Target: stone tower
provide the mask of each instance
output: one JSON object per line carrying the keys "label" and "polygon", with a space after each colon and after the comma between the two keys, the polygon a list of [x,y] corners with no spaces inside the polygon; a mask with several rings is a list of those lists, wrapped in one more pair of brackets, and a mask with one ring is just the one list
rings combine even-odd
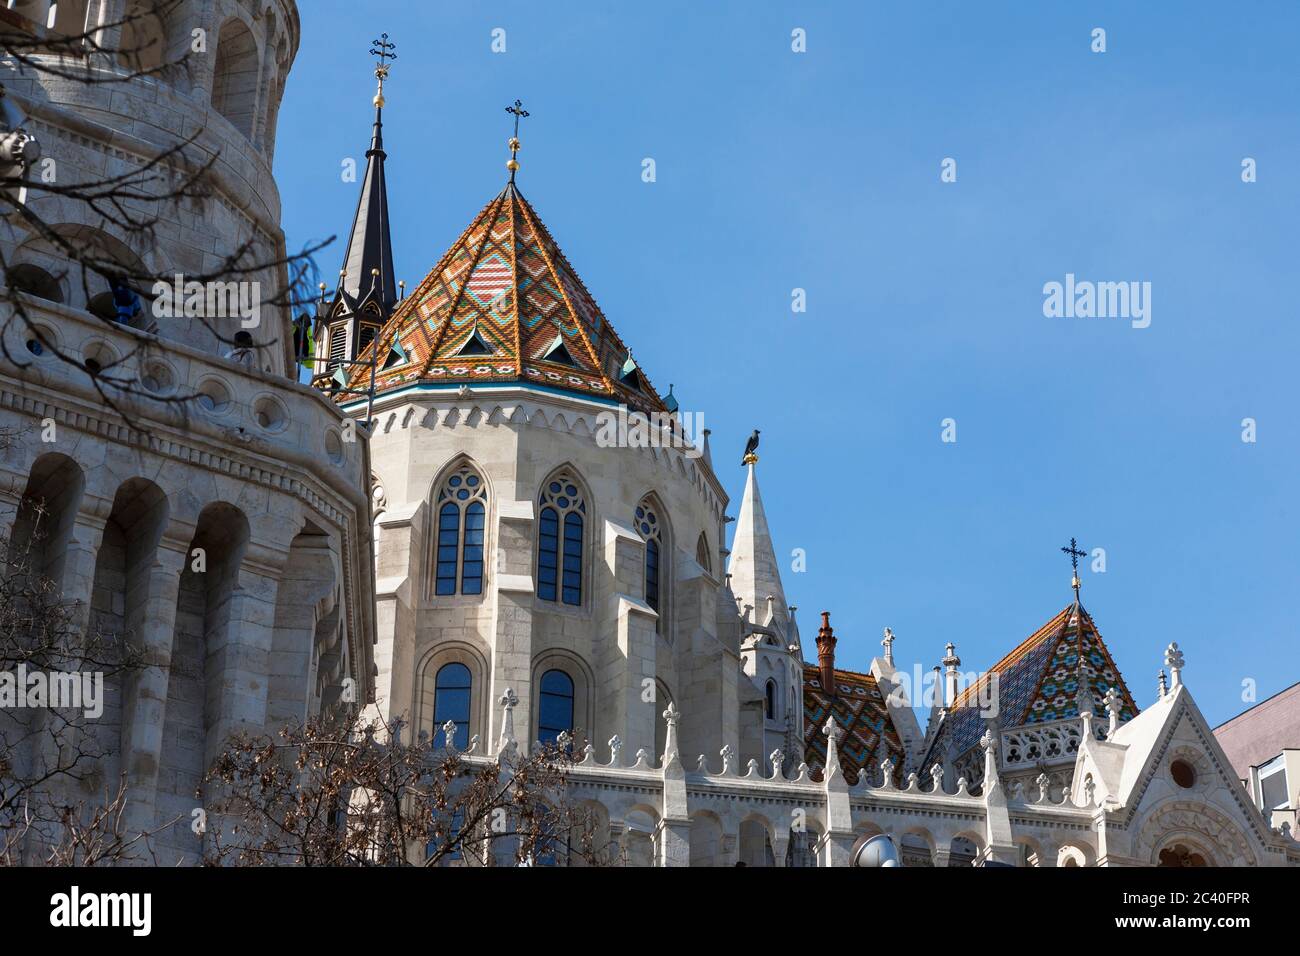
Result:
{"label": "stone tower", "polygon": [[[0,500],[10,540],[34,542],[31,562],[61,590],[78,626],[122,637],[144,649],[154,665],[107,680],[105,713],[82,728],[100,755],[80,784],[64,784],[58,799],[91,803],[126,779],[129,827],[148,830],[179,817],[155,839],[163,861],[195,860],[200,846],[190,827],[200,777],[230,731],[271,729],[329,708],[362,706],[372,694],[373,591],[367,443],[351,440],[351,423],[317,391],[298,383],[288,312],[271,304],[288,280],[283,266],[236,277],[256,295],[260,316],[187,318],[159,312],[147,286],[134,289],[140,309],[116,313],[106,270],[84,274],[61,253],[60,237],[135,276],[203,276],[247,242],[260,263],[284,257],[279,198],[271,168],[278,106],[300,39],[294,0],[187,0],[171,6],[165,19],[140,0],[13,0],[0,13],[6,31],[23,31],[49,51],[36,59],[101,80],[133,76],[123,83],[87,83],[31,68],[4,68],[0,81],[62,183],[92,183],[141,168],[185,139],[190,162],[211,162],[204,200],[141,205],[158,218],[152,237],[143,238],[82,204],[30,189],[26,200],[47,231],[14,214],[0,222],[4,277],[26,318],[4,307],[5,360],[0,360],[0,426],[18,435],[0,454]],[[107,369],[140,385],[128,402],[108,403],[97,388]],[[58,757],[34,746],[17,757],[29,769]],[[60,39],[93,34],[96,51]],[[190,50],[183,69],[168,66]]]}

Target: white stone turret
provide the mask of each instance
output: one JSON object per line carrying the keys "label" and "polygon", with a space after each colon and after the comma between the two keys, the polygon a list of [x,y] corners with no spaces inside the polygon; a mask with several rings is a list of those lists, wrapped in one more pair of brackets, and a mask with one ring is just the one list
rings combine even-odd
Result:
{"label": "white stone turret", "polygon": [[[742,604],[766,611],[768,595],[771,596],[775,624],[784,636],[788,620],[788,605],[785,598],[774,548],[756,476],[756,463],[750,463],[740,510],[734,533],[728,570],[731,575],[731,589]],[[761,619],[766,615],[760,611],[754,617]]]}

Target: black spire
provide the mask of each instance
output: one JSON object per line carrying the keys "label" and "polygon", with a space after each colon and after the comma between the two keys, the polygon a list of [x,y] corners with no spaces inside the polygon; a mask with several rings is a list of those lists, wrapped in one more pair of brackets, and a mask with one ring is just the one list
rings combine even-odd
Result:
{"label": "black spire", "polygon": [[378,305],[383,321],[390,316],[397,300],[397,285],[394,274],[384,163],[386,157],[382,137],[383,85],[389,70],[387,61],[395,58],[394,46],[384,33],[375,43],[370,52],[378,58],[375,74],[378,81],[378,92],[374,98],[375,116],[370,147],[366,153],[367,162],[361,193],[349,238],[340,289],[351,299],[350,311],[358,312],[371,301]]}
{"label": "black spire", "polygon": [[370,53],[378,59],[374,72],[379,85],[374,99],[375,115],[370,146],[366,153],[366,170],[337,288],[332,299],[326,300],[324,282],[317,308],[316,363],[314,381],[320,386],[337,374],[340,367],[346,370],[357,361],[393,313],[398,301],[398,284],[395,280],[384,167],[385,155],[382,136],[382,112],[384,104],[384,85],[395,46],[385,34],[373,41]]}

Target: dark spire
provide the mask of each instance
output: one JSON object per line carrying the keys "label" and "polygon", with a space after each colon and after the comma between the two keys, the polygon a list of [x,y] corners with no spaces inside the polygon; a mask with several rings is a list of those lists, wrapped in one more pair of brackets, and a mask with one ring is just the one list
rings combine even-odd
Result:
{"label": "dark spire", "polygon": [[379,59],[375,71],[379,89],[374,97],[375,115],[370,146],[366,153],[366,170],[343,265],[344,276],[339,288],[353,301],[347,303],[353,312],[372,301],[379,306],[383,321],[389,317],[397,301],[397,284],[394,274],[384,163],[386,157],[382,136],[382,111],[385,102],[383,88],[389,69],[388,61],[395,58],[394,46],[384,33],[369,51]]}

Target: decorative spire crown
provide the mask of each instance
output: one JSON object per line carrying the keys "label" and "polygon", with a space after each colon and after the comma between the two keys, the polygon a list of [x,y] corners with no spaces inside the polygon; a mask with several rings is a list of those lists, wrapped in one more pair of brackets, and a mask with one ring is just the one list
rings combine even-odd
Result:
{"label": "decorative spire crown", "polygon": [[1059,550],[1070,556],[1071,560],[1073,573],[1071,585],[1075,593],[1076,604],[1079,600],[1079,595],[1081,583],[1078,574],[1078,558],[1086,556],[1086,552],[1077,548],[1077,541],[1073,536],[1068,547],[1063,547]]}
{"label": "decorative spire crown", "polygon": [[510,182],[514,183],[516,173],[519,167],[517,160],[517,154],[521,145],[518,135],[520,119],[530,116],[528,111],[523,109],[521,100],[516,99],[513,105],[504,109],[514,117],[514,128],[512,138],[507,142],[512,154],[506,165],[510,173]]}

